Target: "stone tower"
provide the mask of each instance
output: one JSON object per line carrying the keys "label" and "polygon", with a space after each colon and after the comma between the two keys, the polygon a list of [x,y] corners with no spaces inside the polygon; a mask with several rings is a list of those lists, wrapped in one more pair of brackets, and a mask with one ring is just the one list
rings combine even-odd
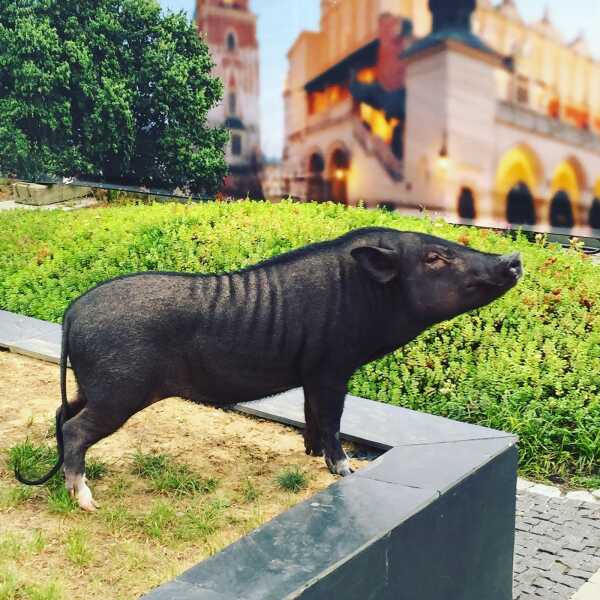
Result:
{"label": "stone tower", "polygon": [[222,102],[209,113],[208,118],[212,126],[224,126],[230,130],[231,138],[225,155],[230,168],[230,174],[225,183],[225,192],[238,196],[260,194],[257,175],[261,160],[260,138],[259,79],[259,59],[256,29],[256,16],[249,10],[249,0],[196,0],[195,18],[198,30],[205,39],[215,62],[215,72],[223,81],[224,93]]}
{"label": "stone tower", "polygon": [[433,26],[430,34],[416,42],[403,55],[407,65],[406,79],[407,97],[406,154],[405,175],[413,204],[453,213],[462,186],[480,190],[479,214],[487,217],[491,215],[493,199],[492,192],[494,177],[491,169],[494,162],[494,146],[489,142],[494,130],[496,110],[496,71],[502,69],[502,58],[471,32],[471,16],[475,8],[475,0],[429,0]]}

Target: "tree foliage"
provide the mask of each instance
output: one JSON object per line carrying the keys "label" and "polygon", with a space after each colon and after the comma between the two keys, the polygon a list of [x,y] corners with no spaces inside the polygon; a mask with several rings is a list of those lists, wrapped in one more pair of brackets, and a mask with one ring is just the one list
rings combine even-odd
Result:
{"label": "tree foliage", "polygon": [[221,182],[226,172],[223,148],[228,136],[225,130],[207,127],[206,113],[222,99],[222,83],[210,73],[213,65],[208,48],[184,13],[162,13],[157,0],[3,0],[0,9],[0,172],[33,179],[48,175],[103,179],[112,182],[172,188],[179,186],[194,192],[214,190]]}

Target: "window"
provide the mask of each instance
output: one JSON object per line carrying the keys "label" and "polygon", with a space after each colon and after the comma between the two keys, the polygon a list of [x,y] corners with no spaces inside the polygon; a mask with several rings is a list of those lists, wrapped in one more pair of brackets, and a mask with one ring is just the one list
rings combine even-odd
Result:
{"label": "window", "polygon": [[236,50],[236,46],[237,44],[236,39],[234,33],[229,32],[227,36],[226,41],[228,51],[232,52]]}
{"label": "window", "polygon": [[237,102],[236,93],[232,91],[229,95],[228,100],[229,114],[231,115],[235,115],[236,113],[236,108]]}
{"label": "window", "polygon": [[529,101],[529,94],[528,89],[527,87],[523,85],[519,85],[517,88],[517,102],[523,104],[527,104]]}
{"label": "window", "polygon": [[242,152],[242,143],[241,136],[238,134],[233,134],[231,139],[231,143],[232,153],[235,156],[240,156]]}

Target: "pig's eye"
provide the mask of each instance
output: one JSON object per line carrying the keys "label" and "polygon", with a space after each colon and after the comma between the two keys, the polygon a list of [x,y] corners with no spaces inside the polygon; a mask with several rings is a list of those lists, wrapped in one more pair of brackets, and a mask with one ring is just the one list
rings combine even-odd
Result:
{"label": "pig's eye", "polygon": [[425,258],[425,263],[429,266],[435,268],[440,268],[449,263],[449,259],[442,255],[434,252],[430,252],[432,253],[427,254]]}
{"label": "pig's eye", "polygon": [[446,261],[444,257],[437,253],[429,253],[426,257],[425,261],[428,263],[433,263],[437,261],[447,262]]}

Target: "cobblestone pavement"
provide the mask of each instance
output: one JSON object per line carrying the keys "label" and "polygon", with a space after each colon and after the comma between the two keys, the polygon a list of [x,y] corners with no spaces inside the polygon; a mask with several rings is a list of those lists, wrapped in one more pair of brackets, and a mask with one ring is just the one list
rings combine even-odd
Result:
{"label": "cobblestone pavement", "polygon": [[562,498],[551,498],[521,490],[517,495],[516,535],[514,577],[514,600],[542,599],[547,600],[569,600],[600,568],[600,505],[579,502]]}

